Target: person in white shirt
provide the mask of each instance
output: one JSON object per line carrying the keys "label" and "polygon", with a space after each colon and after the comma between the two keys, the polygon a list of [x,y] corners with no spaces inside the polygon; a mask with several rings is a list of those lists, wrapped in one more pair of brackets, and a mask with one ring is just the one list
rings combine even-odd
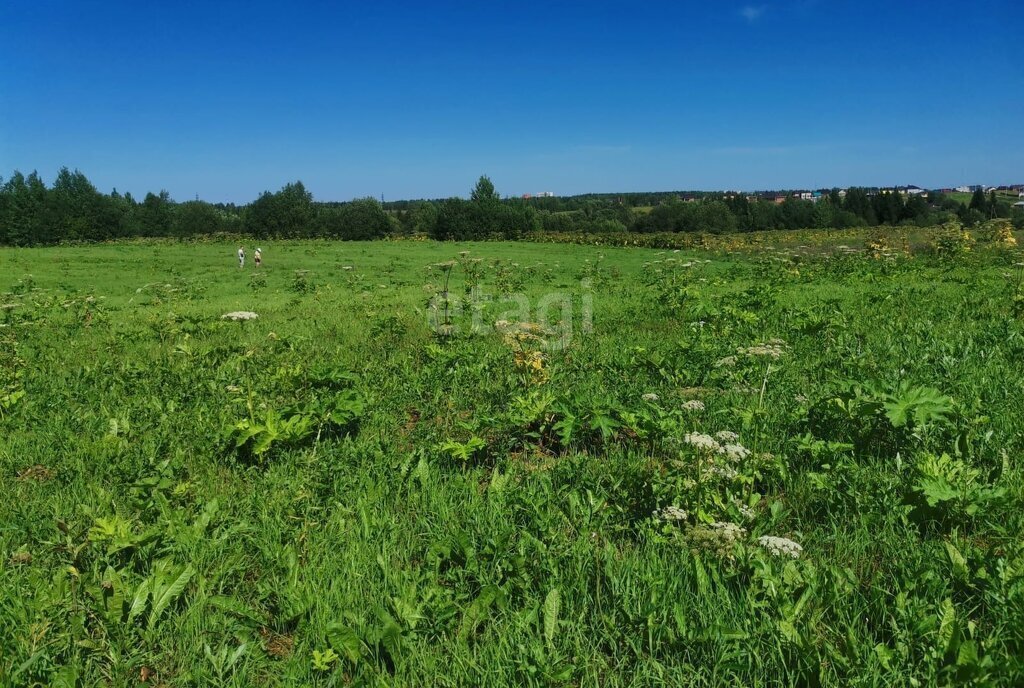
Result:
{"label": "person in white shirt", "polygon": [[258,268],[261,266],[262,260],[262,249],[258,247],[255,249],[254,256],[255,267]]}
{"label": "person in white shirt", "polygon": [[244,247],[239,247],[238,251],[239,269],[244,268],[245,256]]}

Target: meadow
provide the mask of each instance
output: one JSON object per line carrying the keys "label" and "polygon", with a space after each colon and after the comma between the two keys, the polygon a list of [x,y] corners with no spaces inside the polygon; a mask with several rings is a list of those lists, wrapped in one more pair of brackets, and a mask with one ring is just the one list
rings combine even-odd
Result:
{"label": "meadow", "polygon": [[1024,442],[1024,256],[1012,243],[947,237],[932,250],[892,237],[807,232],[778,240],[721,237],[705,248],[670,249],[527,243],[266,241],[263,267],[238,269],[234,243],[147,241],[0,251],[0,686],[394,685],[399,686],[856,686],[1021,685],[1024,681],[1024,478],[1020,459]]}

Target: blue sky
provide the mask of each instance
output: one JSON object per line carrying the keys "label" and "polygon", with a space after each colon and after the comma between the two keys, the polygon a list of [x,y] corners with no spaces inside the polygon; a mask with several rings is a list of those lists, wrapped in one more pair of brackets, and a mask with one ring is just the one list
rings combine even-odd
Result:
{"label": "blue sky", "polygon": [[789,0],[742,2],[369,2],[211,2],[139,3],[42,1],[0,3],[0,174],[36,169],[49,181],[63,164],[84,171],[102,191],[168,190],[174,198],[245,202],[298,178],[321,200],[344,200],[367,195],[396,199],[466,195],[478,176],[486,172],[505,196],[548,190],[561,194],[609,191],[777,188],[899,184],[1024,183],[1024,13],[1017,0],[965,2],[876,2]]}

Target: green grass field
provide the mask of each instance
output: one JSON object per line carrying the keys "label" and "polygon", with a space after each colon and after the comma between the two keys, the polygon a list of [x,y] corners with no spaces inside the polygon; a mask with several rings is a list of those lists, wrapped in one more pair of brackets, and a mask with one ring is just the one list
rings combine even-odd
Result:
{"label": "green grass field", "polygon": [[[997,200],[1011,205],[1016,202],[1022,200],[1016,192],[997,192],[996,195]],[[968,192],[954,192],[946,195],[959,203],[970,204],[973,194]],[[990,194],[986,194],[987,200]]]}
{"label": "green grass field", "polygon": [[[1020,251],[983,246],[959,255],[874,258],[863,252],[792,248],[729,254],[523,243],[266,242],[264,268],[238,270],[232,244],[140,243],[0,251],[0,685],[111,686],[387,685],[410,686],[1021,685],[1024,680],[1024,557],[1021,460],[1024,407],[1024,281]],[[255,311],[255,321],[224,320],[230,311]]]}

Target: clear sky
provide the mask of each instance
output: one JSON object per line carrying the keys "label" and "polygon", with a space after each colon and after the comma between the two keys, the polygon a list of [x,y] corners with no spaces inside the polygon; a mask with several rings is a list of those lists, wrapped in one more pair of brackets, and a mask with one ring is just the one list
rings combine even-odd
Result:
{"label": "clear sky", "polygon": [[322,201],[369,195],[394,199],[466,195],[480,173],[490,175],[500,193],[781,188],[899,184],[1024,183],[1024,7],[1020,0],[938,1],[755,0],[751,2],[444,2],[155,2],[0,1],[0,174],[37,169],[49,183],[62,165],[80,169],[103,191],[169,191],[174,198],[245,202],[298,178]]}

